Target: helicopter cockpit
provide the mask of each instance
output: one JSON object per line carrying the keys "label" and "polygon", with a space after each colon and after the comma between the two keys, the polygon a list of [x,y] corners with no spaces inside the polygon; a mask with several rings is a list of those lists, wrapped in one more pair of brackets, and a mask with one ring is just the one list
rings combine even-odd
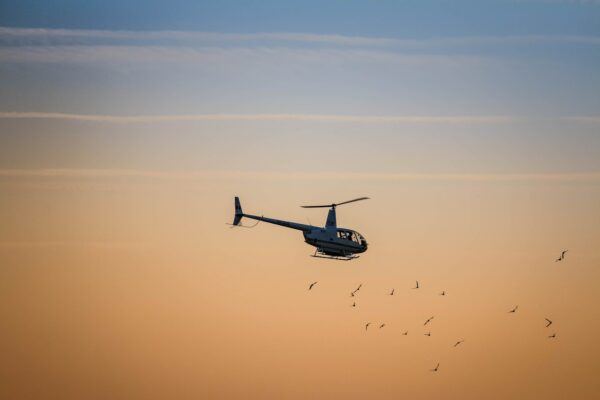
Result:
{"label": "helicopter cockpit", "polygon": [[357,244],[362,246],[367,247],[367,242],[365,238],[359,233],[355,231],[344,229],[338,229],[337,232],[337,237],[341,239],[349,240]]}

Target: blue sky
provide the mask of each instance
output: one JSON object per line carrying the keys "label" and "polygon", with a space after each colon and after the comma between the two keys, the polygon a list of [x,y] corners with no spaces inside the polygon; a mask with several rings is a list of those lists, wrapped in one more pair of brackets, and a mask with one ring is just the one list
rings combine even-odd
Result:
{"label": "blue sky", "polygon": [[173,30],[194,30],[244,33],[262,31],[282,31],[328,33],[351,35],[406,37],[424,37],[454,35],[553,34],[591,35],[600,33],[599,1],[591,0],[456,0],[357,1],[353,0],[321,1],[177,1],[68,1],[62,0],[50,2],[30,0],[20,1],[5,0],[0,5],[0,24],[5,26],[92,29]]}
{"label": "blue sky", "polygon": [[[4,1],[0,3],[0,121],[4,166],[101,166],[210,169],[278,169],[283,164],[291,170],[335,170],[344,154],[358,159],[378,154],[367,168],[374,171],[599,172],[600,119],[600,1],[522,0],[490,1],[348,1],[280,2],[272,1],[210,2]],[[298,148],[310,155],[318,142],[328,143],[336,157],[309,162],[293,155]],[[79,143],[78,151],[65,155],[48,145],[47,135],[56,135],[65,143]],[[260,161],[246,150],[258,151],[271,145],[279,147],[277,157],[267,151]],[[106,155],[84,152],[90,142],[106,151]],[[227,146],[232,139],[247,142],[244,149]],[[128,158],[120,149],[139,148],[136,157]],[[233,162],[222,154],[235,154]]]}
{"label": "blue sky", "polygon": [[[0,37],[0,60],[1,82],[13,95],[0,97],[0,108],[7,110],[29,110],[99,113],[189,113],[201,108],[206,112],[282,112],[408,114],[594,113],[600,107],[598,69],[600,62],[600,2],[592,0],[376,1],[217,1],[213,2],[191,1],[46,1],[1,1],[0,26],[5,28]],[[168,36],[164,31],[213,34],[217,37],[186,38],[181,35]],[[18,28],[48,29],[33,39]],[[381,39],[373,44],[356,41],[357,37]],[[119,31],[141,34],[110,37]],[[251,36],[263,32],[273,37]],[[299,34],[296,38],[284,37],[289,33]],[[61,36],[56,30],[65,30],[69,33]]]}

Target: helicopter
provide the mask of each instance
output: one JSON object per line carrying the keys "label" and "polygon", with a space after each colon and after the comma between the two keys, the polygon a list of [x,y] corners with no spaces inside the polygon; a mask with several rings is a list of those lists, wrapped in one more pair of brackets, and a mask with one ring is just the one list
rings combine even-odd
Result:
{"label": "helicopter", "polygon": [[243,213],[239,198],[235,196],[235,214],[232,227],[241,226],[240,223],[243,217],[302,231],[306,243],[316,248],[315,252],[312,257],[333,259],[338,260],[351,260],[359,257],[357,254],[365,252],[368,248],[368,244],[364,236],[356,231],[349,229],[337,227],[336,216],[336,207],[341,205],[363,200],[370,199],[367,197],[362,197],[339,203],[335,203],[327,205],[314,205],[300,206],[303,208],[330,208],[324,227],[315,226]]}

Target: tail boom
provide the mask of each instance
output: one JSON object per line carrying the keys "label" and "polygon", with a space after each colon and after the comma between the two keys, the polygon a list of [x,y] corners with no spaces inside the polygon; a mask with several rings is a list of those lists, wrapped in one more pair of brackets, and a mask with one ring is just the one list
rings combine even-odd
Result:
{"label": "tail boom", "polygon": [[281,226],[289,228],[303,231],[308,232],[314,229],[319,229],[316,227],[311,225],[307,225],[293,222],[289,221],[281,220],[260,216],[248,214],[244,214],[240,202],[239,197],[236,196],[234,204],[235,206],[235,213],[233,223],[234,226],[239,226],[241,221],[243,217]]}

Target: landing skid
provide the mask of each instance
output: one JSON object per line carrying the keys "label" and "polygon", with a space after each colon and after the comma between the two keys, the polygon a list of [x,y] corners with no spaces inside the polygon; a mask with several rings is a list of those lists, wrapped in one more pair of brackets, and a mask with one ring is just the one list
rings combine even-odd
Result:
{"label": "landing skid", "polygon": [[328,259],[344,261],[348,261],[359,258],[359,256],[355,255],[350,255],[346,256],[342,255],[338,256],[328,255],[317,251],[310,257]]}

